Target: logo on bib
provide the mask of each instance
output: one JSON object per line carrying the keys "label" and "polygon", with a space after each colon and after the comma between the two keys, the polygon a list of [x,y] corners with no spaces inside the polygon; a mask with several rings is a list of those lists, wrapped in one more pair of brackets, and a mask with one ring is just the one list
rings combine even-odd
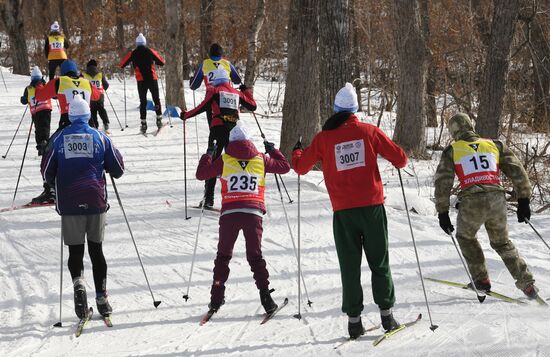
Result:
{"label": "logo on bib", "polygon": [[80,83],[80,81],[76,81],[74,80],[72,81],[75,86],[78,87],[79,87]]}
{"label": "logo on bib", "polygon": [[479,144],[470,144],[468,145],[476,151],[478,150]]}
{"label": "logo on bib", "polygon": [[250,161],[239,161],[241,160],[238,161],[242,169],[245,170],[249,162]]}

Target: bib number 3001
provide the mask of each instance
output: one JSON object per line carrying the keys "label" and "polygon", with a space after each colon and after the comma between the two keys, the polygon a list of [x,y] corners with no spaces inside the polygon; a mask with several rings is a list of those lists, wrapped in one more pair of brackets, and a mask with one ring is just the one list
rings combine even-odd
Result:
{"label": "bib number 3001", "polygon": [[220,99],[220,108],[232,109],[237,110],[239,106],[239,97],[237,94],[233,93],[223,92],[223,91],[219,93]]}
{"label": "bib number 3001", "polygon": [[335,144],[335,157],[336,167],[338,171],[342,171],[365,166],[365,154],[364,143],[363,139]]}
{"label": "bib number 3001", "polygon": [[64,151],[66,159],[77,158],[93,158],[93,141],[92,134],[70,134],[64,136]]}

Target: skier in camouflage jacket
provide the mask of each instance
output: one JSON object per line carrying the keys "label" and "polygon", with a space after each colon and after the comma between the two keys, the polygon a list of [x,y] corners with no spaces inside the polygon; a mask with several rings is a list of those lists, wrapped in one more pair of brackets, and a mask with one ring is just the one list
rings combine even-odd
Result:
{"label": "skier in camouflage jacket", "polygon": [[508,238],[505,191],[500,180],[500,170],[511,180],[518,199],[517,222],[525,222],[530,219],[529,198],[531,194],[531,185],[525,170],[516,155],[500,141],[481,138],[475,131],[468,115],[460,113],[449,119],[448,127],[454,142],[443,151],[435,176],[435,198],[440,227],[449,235],[454,229],[449,217],[450,196],[455,175],[458,176],[460,187],[456,237],[467,263],[476,287],[481,290],[490,290],[491,286],[482,249],[476,237],[477,230],[485,224],[491,246],[500,256],[515,281],[515,285],[531,298],[536,298],[538,290],[535,286],[533,277],[514,245]]}

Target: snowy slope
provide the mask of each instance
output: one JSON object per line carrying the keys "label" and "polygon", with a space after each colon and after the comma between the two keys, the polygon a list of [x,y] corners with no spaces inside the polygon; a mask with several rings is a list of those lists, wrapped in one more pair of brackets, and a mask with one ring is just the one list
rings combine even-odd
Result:
{"label": "snowy slope", "polygon": [[[108,265],[108,288],[114,311],[114,327],[109,329],[95,318],[79,339],[73,336],[75,325],[70,278],[66,267],[67,249],[63,251],[63,328],[53,328],[59,313],[60,243],[60,218],[52,207],[0,213],[0,356],[81,356],[101,354],[107,356],[270,356],[274,355],[299,356],[367,355],[372,356],[550,356],[550,340],[548,333],[550,310],[531,304],[518,306],[490,298],[480,305],[472,292],[425,282],[433,321],[440,328],[431,332],[397,173],[384,159],[379,161],[386,190],[390,237],[390,255],[397,296],[394,316],[403,323],[423,312],[424,318],[420,323],[376,347],[371,343],[381,331],[372,332],[359,341],[346,344],[336,351],[332,348],[347,336],[347,319],[340,309],[341,293],[339,270],[332,235],[332,211],[321,173],[315,172],[302,177],[302,261],[307,290],[313,305],[308,308],[305,295],[301,303],[302,321],[292,317],[298,311],[297,290],[297,265],[283,209],[273,176],[268,177],[266,195],[268,212],[264,220],[264,249],[275,299],[279,302],[288,297],[290,302],[274,320],[260,327],[262,308],[246,259],[242,236],[237,242],[226,292],[226,304],[209,323],[200,328],[198,323],[207,306],[217,241],[217,215],[209,212],[204,215],[188,302],[181,298],[186,292],[200,210],[189,209],[190,220],[184,217],[183,149],[182,121],[176,120],[157,137],[138,135],[138,97],[134,80],[127,80],[128,128],[121,132],[110,107],[106,102],[112,125],[112,138],[125,157],[127,171],[117,184],[155,296],[162,304],[155,310],[121,211],[110,187],[110,203],[104,248]],[[433,194],[432,179],[437,163],[437,154],[433,161],[413,161],[403,174],[408,205],[417,211],[411,215],[424,275],[463,282],[467,279],[452,243],[441,231],[430,198]],[[518,224],[512,213],[509,218],[511,236],[534,273],[542,294],[550,297],[550,253],[526,225]],[[0,108],[1,112],[0,149],[3,155],[25,108],[18,101],[30,77],[9,75],[4,70],[9,92],[0,87]],[[28,114],[7,159],[0,159],[0,207],[10,207],[31,118]],[[198,204],[204,185],[193,178],[198,158],[196,143],[205,151],[208,130],[204,116],[199,116],[196,136],[194,119],[187,123],[188,200],[190,206]],[[32,136],[16,201],[23,204],[41,191],[38,159]],[[498,256],[489,247],[486,232],[480,233],[495,291],[517,297],[521,296]],[[365,309],[362,317],[367,328],[379,322],[378,309],[372,302],[368,267],[364,264]],[[112,79],[109,93],[120,119],[124,121],[123,84]],[[259,119],[267,138],[278,143],[281,118]],[[267,107],[271,84],[259,83],[255,90],[262,109]],[[550,219],[546,216],[534,216],[532,222],[550,240]],[[283,177],[293,201],[297,201],[297,176],[291,173]],[[289,204],[286,195],[284,201],[295,237],[297,224],[297,204]],[[261,148],[261,139],[251,114],[243,114],[242,119],[254,135],[256,144]],[[93,306],[93,283],[89,257],[85,259],[89,303]],[[57,127],[58,113],[54,105],[52,128]],[[192,92],[186,89],[187,104],[193,106]],[[150,132],[154,125],[152,112],[148,112]],[[198,104],[204,93],[199,91],[196,98]],[[384,127],[392,127],[388,116]]]}

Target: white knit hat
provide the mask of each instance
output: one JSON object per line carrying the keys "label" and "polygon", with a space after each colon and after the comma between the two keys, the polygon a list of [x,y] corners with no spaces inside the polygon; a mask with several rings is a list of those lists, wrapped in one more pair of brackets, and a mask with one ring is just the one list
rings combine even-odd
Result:
{"label": "white knit hat", "polygon": [[69,105],[69,118],[72,122],[73,117],[89,116],[90,114],[90,109],[89,104],[85,101],[81,95],[75,95],[73,99]]}
{"label": "white knit hat", "polygon": [[31,72],[31,80],[34,79],[42,79],[42,74],[38,66],[34,66]]}
{"label": "white knit hat", "polygon": [[342,112],[344,111],[349,112],[356,112],[358,109],[358,104],[357,95],[355,89],[351,83],[347,82],[344,87],[339,90],[336,95],[334,105],[334,112]]}
{"label": "white knit hat", "polygon": [[229,142],[235,141],[250,140],[251,138],[246,128],[238,121],[236,126],[230,131],[229,138]]}
{"label": "white knit hat", "polygon": [[136,38],[136,46],[141,46],[139,45],[145,46],[146,44],[146,40],[145,36],[141,33],[139,33],[139,34]]}
{"label": "white knit hat", "polygon": [[57,21],[55,21],[51,24],[50,31],[53,32],[59,32],[60,28],[60,27]]}

